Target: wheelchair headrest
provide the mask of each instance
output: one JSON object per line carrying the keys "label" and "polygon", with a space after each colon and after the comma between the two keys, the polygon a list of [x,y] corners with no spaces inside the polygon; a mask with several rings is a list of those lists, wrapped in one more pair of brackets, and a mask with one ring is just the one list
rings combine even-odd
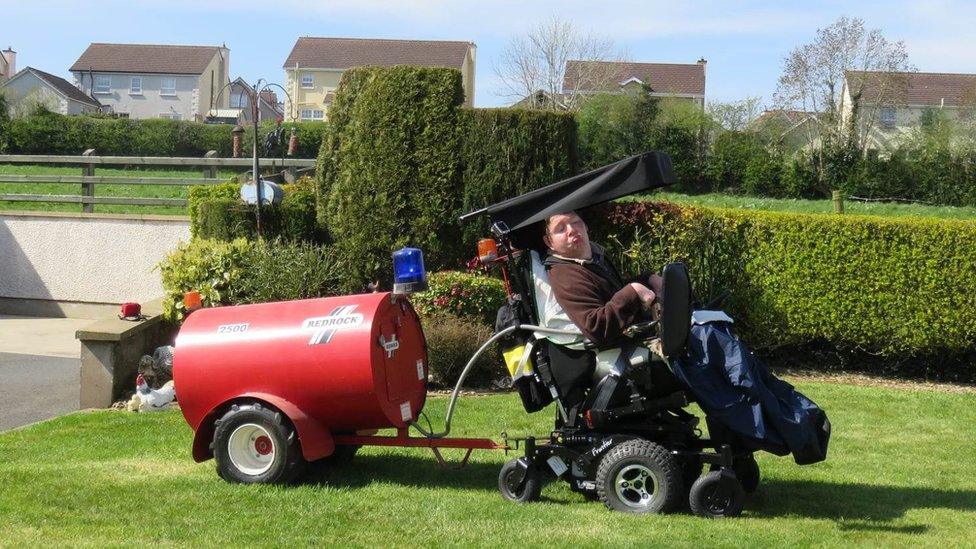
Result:
{"label": "wheelchair headrest", "polygon": [[662,273],[663,283],[661,302],[661,316],[660,321],[662,349],[665,355],[669,357],[679,356],[683,353],[689,337],[692,309],[692,297],[691,286],[687,268],[683,263],[677,262],[666,265]]}

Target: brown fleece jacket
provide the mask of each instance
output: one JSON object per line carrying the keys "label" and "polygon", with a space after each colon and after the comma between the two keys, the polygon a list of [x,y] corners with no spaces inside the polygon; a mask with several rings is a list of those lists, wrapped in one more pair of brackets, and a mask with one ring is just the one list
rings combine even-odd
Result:
{"label": "brown fleece jacket", "polygon": [[[642,303],[636,291],[628,284],[621,287],[596,272],[600,271],[573,261],[563,260],[550,256],[546,261],[550,283],[557,301],[563,308],[569,317],[590,341],[601,347],[609,344],[621,337],[626,327],[640,320],[643,312]],[[594,254],[601,254],[602,250],[594,245]],[[604,264],[612,268],[603,258]]]}

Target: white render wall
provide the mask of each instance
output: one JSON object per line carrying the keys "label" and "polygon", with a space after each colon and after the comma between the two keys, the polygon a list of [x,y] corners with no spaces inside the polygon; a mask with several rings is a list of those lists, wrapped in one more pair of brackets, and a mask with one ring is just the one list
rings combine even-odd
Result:
{"label": "white render wall", "polygon": [[93,303],[120,303],[130,301],[144,302],[164,295],[159,273],[155,266],[181,241],[190,241],[189,221],[181,217],[2,212],[0,216],[0,298],[31,299]]}
{"label": "white render wall", "polygon": [[[91,93],[92,77],[109,76],[111,80],[109,92],[92,94],[102,105],[110,107],[114,113],[128,113],[131,119],[145,119],[160,118],[163,113],[179,113],[182,120],[193,120],[200,114],[198,102],[194,101],[199,97],[199,76],[189,75],[171,75],[104,73],[94,72],[92,76],[85,72],[73,72],[74,84],[87,93]],[[164,77],[174,78],[176,87],[175,95],[161,95],[161,84]],[[131,80],[134,75],[142,78],[142,93],[130,94]]]}

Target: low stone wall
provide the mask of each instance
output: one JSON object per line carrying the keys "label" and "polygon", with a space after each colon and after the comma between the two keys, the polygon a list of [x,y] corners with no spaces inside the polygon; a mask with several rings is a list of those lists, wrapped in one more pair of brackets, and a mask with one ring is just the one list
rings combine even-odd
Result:
{"label": "low stone wall", "polygon": [[151,302],[142,304],[143,320],[129,321],[112,318],[97,321],[77,331],[76,336],[81,346],[80,391],[80,408],[103,408],[111,406],[113,402],[131,395],[133,391],[140,358],[146,354],[151,354],[158,345],[173,344],[178,327],[163,321],[161,298]]}
{"label": "low stone wall", "polygon": [[[181,216],[86,214],[23,212],[0,212],[0,312],[25,314],[23,307],[30,305],[38,310],[37,315],[49,315],[60,307],[65,317],[70,315],[64,311],[78,304],[116,304],[128,301],[142,302],[151,300],[163,294],[159,272],[155,267],[179,242],[190,240],[189,219]],[[42,311],[44,303],[58,305]],[[10,311],[16,304],[21,310]]]}

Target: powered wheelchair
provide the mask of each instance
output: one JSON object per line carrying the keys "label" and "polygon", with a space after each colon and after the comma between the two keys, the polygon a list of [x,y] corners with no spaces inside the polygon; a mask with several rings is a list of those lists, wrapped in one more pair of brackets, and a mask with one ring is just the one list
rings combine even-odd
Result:
{"label": "powered wheelchair", "polygon": [[[759,448],[706,415],[709,436],[704,436],[700,419],[685,410],[693,398],[691,392],[671,373],[671,359],[685,354],[692,322],[707,322],[709,315],[691,311],[693,299],[687,268],[677,262],[664,267],[660,317],[631,326],[613,348],[598,348],[584,338],[552,296],[538,240],[539,224],[552,214],[579,209],[674,182],[669,156],[651,151],[461,216],[461,220],[482,214],[490,218],[492,252],[481,254],[483,263],[501,267],[509,292],[509,303],[499,311],[495,335],[502,335],[505,360],[527,413],[554,405],[557,413],[552,431],[545,437],[505,438],[525,454],[504,464],[497,483],[503,497],[519,503],[537,499],[545,481],[554,477],[566,481],[572,490],[603,502],[611,510],[635,513],[662,513],[688,506],[693,513],[708,517],[728,517],[740,514],[746,494],[758,488],[761,473],[752,453]],[[730,319],[722,313],[712,312],[711,317]]]}

